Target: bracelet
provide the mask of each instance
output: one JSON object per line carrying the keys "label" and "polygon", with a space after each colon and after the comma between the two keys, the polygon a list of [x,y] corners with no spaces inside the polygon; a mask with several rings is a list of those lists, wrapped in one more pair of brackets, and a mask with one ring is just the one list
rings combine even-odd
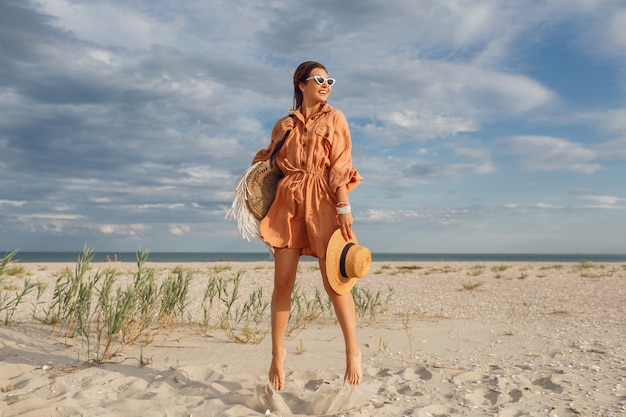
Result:
{"label": "bracelet", "polygon": [[351,204],[348,202],[337,202],[336,206],[338,207],[341,206],[348,206]]}
{"label": "bracelet", "polygon": [[345,206],[339,207],[337,209],[337,213],[338,215],[351,213],[351,209],[350,205]]}

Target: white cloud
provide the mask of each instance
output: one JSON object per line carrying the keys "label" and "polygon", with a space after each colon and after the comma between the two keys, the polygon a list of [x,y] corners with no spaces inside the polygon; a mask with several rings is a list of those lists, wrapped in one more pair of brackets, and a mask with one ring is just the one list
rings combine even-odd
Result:
{"label": "white cloud", "polygon": [[531,208],[542,209],[544,209],[545,210],[558,208],[558,207],[552,204],[546,203],[531,203],[527,205]]}
{"label": "white cloud", "polygon": [[579,199],[591,201],[591,204],[585,205],[585,208],[611,209],[626,209],[626,206],[620,205],[619,206],[619,202],[626,201],[626,198],[621,198],[616,196],[600,195],[594,196],[580,196]]}
{"label": "white cloud", "polygon": [[147,229],[146,225],[142,224],[99,224],[101,225],[90,226],[90,228],[94,228],[104,235],[114,235],[134,237],[142,235]]}
{"label": "white cloud", "polygon": [[607,52],[619,55],[623,58],[626,58],[626,7],[612,14],[610,21],[606,28],[607,32],[607,44],[605,48]]}
{"label": "white cloud", "polygon": [[[49,230],[56,240],[62,233],[82,241],[86,234],[115,246],[128,240],[154,240],[165,248],[172,241],[218,246],[222,240],[208,242],[203,231],[230,237],[233,226],[222,221],[233,193],[233,184],[256,150],[266,145],[272,124],[291,104],[291,75],[296,64],[311,57],[326,64],[339,81],[329,102],[348,116],[353,134],[355,163],[365,180],[355,197],[369,225],[387,221],[393,234],[406,232],[394,218],[420,225],[457,225],[461,216],[477,215],[452,208],[480,205],[502,209],[503,201],[520,201],[508,206],[524,215],[547,218],[565,203],[548,204],[546,195],[560,195],[558,190],[585,187],[590,195],[619,195],[610,189],[623,172],[614,159],[626,159],[626,110],[598,102],[572,112],[558,95],[566,85],[554,80],[559,62],[542,62],[542,54],[552,47],[571,47],[572,56],[591,59],[604,74],[612,72],[624,48],[624,7],[621,0],[496,1],[492,0],[391,1],[345,1],[333,3],[332,12],[316,3],[303,3],[294,8],[289,1],[146,2],[69,0],[31,0],[7,3],[3,11],[28,18],[3,20],[0,101],[0,225],[5,241],[17,218],[21,229]],[[501,137],[510,137],[505,147],[531,175],[495,158]],[[624,202],[605,199],[575,201],[595,206],[618,207]],[[57,209],[69,217],[35,217]],[[558,171],[551,181],[542,182],[543,172]],[[39,244],[41,235],[34,233],[23,240]],[[229,247],[243,249],[232,239]],[[513,223],[525,221],[505,215]],[[522,195],[505,193],[523,189]],[[488,219],[479,226],[489,228]]]}
{"label": "white cloud", "polygon": [[608,108],[601,111],[591,111],[583,113],[574,114],[574,121],[581,121],[597,127],[601,131],[621,135],[626,135],[626,108]]}
{"label": "white cloud", "polygon": [[394,112],[380,114],[380,120],[384,123],[384,127],[372,125],[368,125],[364,127],[364,131],[371,137],[379,137],[384,135],[393,140],[405,141],[422,140],[445,137],[454,135],[465,132],[472,132],[478,130],[477,122],[459,117],[439,115],[433,114],[427,111],[419,113],[411,110],[401,110]]}
{"label": "white cloud", "polygon": [[471,173],[482,174],[487,174],[495,172],[497,170],[492,161],[492,155],[490,150],[485,147],[477,147],[473,148],[461,146],[455,146],[454,149],[455,154],[469,161],[463,165],[472,167],[471,169],[464,171],[463,174]]}
{"label": "white cloud", "polygon": [[465,217],[469,212],[466,210],[431,210],[423,211],[399,209],[368,209],[358,216],[356,221],[366,223],[383,223],[395,224],[404,227],[409,225],[413,227],[417,224],[429,224],[450,225],[458,222],[461,217]]}
{"label": "white cloud", "polygon": [[23,206],[28,202],[24,201],[6,200],[0,200],[0,207],[4,205],[4,206],[8,206],[19,207]]}
{"label": "white cloud", "polygon": [[68,221],[79,220],[85,217],[81,215],[71,214],[63,214],[43,213],[38,214],[33,214],[21,215],[17,217],[23,222],[46,220],[59,221]]}
{"label": "white cloud", "polygon": [[173,235],[182,236],[190,233],[191,232],[191,228],[189,225],[185,224],[173,224],[169,225],[169,233]]}
{"label": "white cloud", "polygon": [[568,171],[589,174],[596,172],[601,168],[600,164],[592,162],[598,158],[598,152],[588,148],[578,143],[571,142],[565,139],[545,136],[516,136],[508,139],[506,145],[511,153],[518,157],[523,168],[532,171]]}
{"label": "white cloud", "polygon": [[481,2],[466,9],[464,19],[460,21],[458,26],[454,27],[454,39],[457,44],[461,44],[473,43],[477,40],[484,40],[489,34],[491,25],[494,19],[494,10],[493,3],[485,2]]}
{"label": "white cloud", "polygon": [[626,137],[623,138],[611,140],[600,144],[595,147],[603,157],[607,159],[621,159],[626,160]]}
{"label": "white cloud", "polygon": [[[63,30],[73,33],[77,38],[105,46],[146,49],[155,44],[170,44],[182,22],[168,22],[155,20],[127,6],[108,3],[61,0],[36,0],[37,9],[42,13],[54,16],[53,24]],[[104,57],[102,50],[99,58]]]}

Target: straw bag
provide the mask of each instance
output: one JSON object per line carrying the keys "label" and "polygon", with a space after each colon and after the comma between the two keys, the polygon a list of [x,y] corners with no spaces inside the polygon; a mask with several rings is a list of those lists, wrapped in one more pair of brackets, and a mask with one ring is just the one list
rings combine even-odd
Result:
{"label": "straw bag", "polygon": [[274,158],[265,161],[261,161],[254,165],[246,177],[246,205],[251,214],[259,221],[263,219],[267,213],[275,198],[277,185],[278,181],[283,177],[283,173],[278,166]]}
{"label": "straw bag", "polygon": [[275,198],[278,181],[284,176],[275,160],[275,156],[281,149],[290,131],[288,131],[283,139],[277,145],[268,160],[257,162],[245,171],[236,184],[235,195],[232,205],[227,214],[227,218],[237,220],[237,231],[239,235],[248,240],[252,238],[260,239],[259,230],[259,222],[265,217]]}

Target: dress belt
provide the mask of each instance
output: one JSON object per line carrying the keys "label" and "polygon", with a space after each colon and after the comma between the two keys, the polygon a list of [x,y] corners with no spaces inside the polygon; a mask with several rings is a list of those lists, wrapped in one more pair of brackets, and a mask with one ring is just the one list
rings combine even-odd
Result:
{"label": "dress belt", "polygon": [[283,173],[288,182],[287,187],[293,194],[295,201],[299,202],[303,201],[302,189],[301,185],[304,181],[307,176],[319,177],[322,178],[326,170],[322,169],[317,169],[307,170],[299,168],[294,167],[286,161],[285,162],[287,172]]}

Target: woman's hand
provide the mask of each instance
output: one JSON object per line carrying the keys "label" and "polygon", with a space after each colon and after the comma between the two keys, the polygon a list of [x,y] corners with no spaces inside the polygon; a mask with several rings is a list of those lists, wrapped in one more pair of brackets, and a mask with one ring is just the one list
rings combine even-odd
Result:
{"label": "woman's hand", "polygon": [[[336,196],[338,214],[337,215],[339,226],[342,232],[343,238],[347,241],[351,240],[354,236],[352,232],[353,217],[352,217],[349,198],[348,199],[348,194],[347,187],[344,185],[338,187],[336,191],[335,198]],[[342,215],[338,213],[343,212]]]}
{"label": "woman's hand", "polygon": [[281,123],[281,127],[283,132],[283,136],[285,135],[294,128],[295,124],[294,119],[293,117],[286,117]]}
{"label": "woman's hand", "polygon": [[352,240],[353,236],[352,230],[353,218],[351,213],[347,213],[345,214],[338,214],[338,220],[341,231],[344,239],[347,241]]}

